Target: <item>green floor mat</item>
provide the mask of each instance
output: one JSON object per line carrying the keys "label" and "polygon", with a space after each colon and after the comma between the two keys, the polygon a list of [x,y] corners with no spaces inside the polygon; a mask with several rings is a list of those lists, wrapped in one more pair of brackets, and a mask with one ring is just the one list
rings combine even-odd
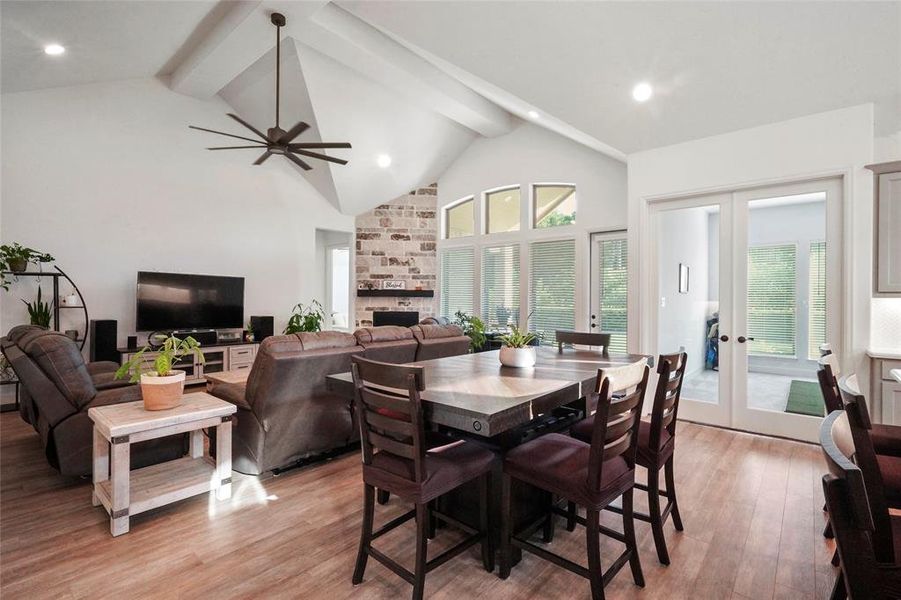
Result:
{"label": "green floor mat", "polygon": [[822,417],[825,413],[824,402],[818,383],[796,380],[792,380],[790,388],[785,412],[805,415]]}

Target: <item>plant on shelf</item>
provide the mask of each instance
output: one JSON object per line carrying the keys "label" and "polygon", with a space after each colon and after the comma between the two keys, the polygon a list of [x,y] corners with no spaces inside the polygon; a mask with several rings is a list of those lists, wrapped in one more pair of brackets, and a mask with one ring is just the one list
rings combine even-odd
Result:
{"label": "plant on shelf", "polygon": [[510,333],[499,337],[503,345],[500,351],[499,358],[502,365],[512,367],[529,367],[534,366],[537,356],[535,347],[531,345],[539,336],[534,333],[520,330],[517,326],[510,326]]}
{"label": "plant on shelf", "polygon": [[[18,243],[14,243],[10,245],[6,244],[0,245],[0,272],[4,272],[22,273],[26,271],[29,263],[34,262],[39,264],[52,262],[55,260],[52,255],[38,251],[28,247],[25,247]],[[0,274],[0,288],[5,290],[8,289],[9,283],[5,275]]]}
{"label": "plant on shelf", "polygon": [[[160,410],[173,408],[179,405],[183,394],[186,372],[174,368],[180,360],[187,356],[193,356],[197,363],[203,364],[205,359],[199,342],[190,336],[182,339],[170,334],[157,350],[147,346],[133,354],[131,359],[120,366],[115,375],[118,380],[130,375],[131,383],[140,382],[145,410]],[[153,356],[148,356],[146,352],[152,352]]]}
{"label": "plant on shelf", "polygon": [[462,311],[456,311],[455,316],[454,323],[461,327],[465,335],[469,337],[471,341],[471,351],[476,352],[483,348],[486,342],[485,327],[484,323],[478,316],[471,316]]}
{"label": "plant on shelf", "polygon": [[42,301],[42,289],[39,285],[36,300],[33,302],[28,302],[23,299],[22,301],[27,307],[31,324],[49,328],[51,319],[51,303]]}
{"label": "plant on shelf", "polygon": [[321,331],[325,316],[324,309],[318,301],[314,300],[307,306],[299,302],[294,308],[283,334],[291,334],[303,332],[316,332]]}

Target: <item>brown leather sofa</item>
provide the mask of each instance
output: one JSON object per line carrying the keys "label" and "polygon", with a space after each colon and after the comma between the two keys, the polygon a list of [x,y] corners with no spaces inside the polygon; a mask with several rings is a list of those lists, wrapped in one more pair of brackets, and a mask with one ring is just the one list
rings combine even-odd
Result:
{"label": "brown leather sofa", "polygon": [[[23,408],[23,418],[32,424],[41,437],[49,463],[65,476],[86,476],[92,473],[92,422],[88,416],[88,409],[92,407],[141,400],[139,386],[112,380],[115,363],[95,363],[89,368],[74,341],[60,333],[36,328],[14,328],[8,335],[0,340],[0,345],[21,383],[21,388],[27,395],[27,408]],[[139,443],[132,446],[131,461],[133,469],[181,457],[187,452],[187,436],[179,435]]]}
{"label": "brown leather sofa", "polygon": [[418,344],[410,328],[398,326],[381,326],[357,329],[353,334],[358,344],[364,348],[366,358],[374,361],[401,364],[415,361],[418,348]]}
{"label": "brown leather sofa", "polygon": [[462,328],[453,324],[420,324],[409,328],[418,344],[415,361],[421,361],[466,354],[470,347],[470,338],[464,334]]}
{"label": "brown leather sofa", "polygon": [[257,475],[275,468],[288,466],[305,457],[345,446],[359,437],[354,423],[351,399],[333,394],[326,389],[326,375],[351,371],[351,357],[364,353],[352,334],[334,331],[268,337],[262,342],[245,386],[238,384],[219,385],[214,388],[213,394],[238,406],[232,445],[232,467],[241,473]]}

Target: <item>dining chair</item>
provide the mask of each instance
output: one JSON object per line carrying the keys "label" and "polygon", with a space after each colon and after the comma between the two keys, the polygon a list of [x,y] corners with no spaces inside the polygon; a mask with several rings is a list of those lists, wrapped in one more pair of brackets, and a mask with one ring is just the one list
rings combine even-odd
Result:
{"label": "dining chair", "polygon": [[[683,530],[676,494],[674,472],[674,454],[677,417],[683,379],[687,361],[687,353],[660,355],[657,365],[658,376],[650,422],[642,420],[639,424],[636,463],[648,470],[648,485],[636,483],[635,487],[648,493],[649,514],[634,512],[634,518],[650,523],[659,560],[664,565],[670,565],[663,524],[671,517],[676,531]],[[593,433],[593,423],[590,417],[574,425],[570,435],[586,442],[590,441]],[[573,526],[572,517],[575,507],[570,504],[568,508],[570,515],[567,526],[571,532]],[[667,489],[661,490],[659,473],[662,468]],[[666,498],[666,504],[661,511],[660,497]],[[607,509],[619,513],[618,507],[612,506]]]}
{"label": "dining chair", "polygon": [[[501,506],[502,522],[499,576],[504,580],[510,575],[513,547],[527,551],[589,580],[592,598],[596,600],[604,599],[604,587],[627,562],[630,566],[635,584],[643,588],[644,582],[635,536],[633,514],[633,494],[638,423],[649,370],[644,360],[630,365],[599,370],[594,391],[597,398],[593,437],[590,443],[557,433],[548,434],[508,451],[504,462]],[[514,483],[530,485],[547,493],[585,507],[586,518],[576,517],[576,522],[586,527],[587,568],[530,542],[529,538],[546,524],[546,515],[524,525],[514,523],[511,504],[512,487]],[[600,525],[599,513],[621,495],[624,533],[618,532]],[[625,550],[606,571],[602,570],[600,554],[600,537],[601,533],[624,544]]]}
{"label": "dining chair", "polygon": [[[824,494],[836,542],[837,553],[840,558],[840,570],[830,596],[831,600],[841,600],[845,598],[883,600],[901,598],[901,565],[894,562],[879,561],[876,543],[884,534],[877,526],[870,496],[867,491],[866,478],[861,468],[852,461],[855,451],[854,443],[850,428],[851,411],[833,411],[825,419],[820,430],[820,442],[829,471],[822,479]],[[889,516],[889,527],[899,517]]]}
{"label": "dining chair", "polygon": [[556,330],[556,340],[558,347],[558,352],[562,353],[564,344],[590,346],[602,348],[602,355],[608,358],[611,334],[607,333],[588,333],[565,330]]}
{"label": "dining chair", "polygon": [[[413,600],[423,598],[426,574],[480,541],[483,566],[490,573],[494,568],[494,553],[489,535],[488,494],[490,473],[495,457],[492,452],[472,442],[451,439],[443,446],[427,448],[420,394],[425,388],[422,367],[381,363],[354,356],[352,368],[355,391],[355,406],[360,426],[363,464],[364,508],[360,544],[352,580],[355,585],[362,582],[368,558],[372,557],[413,586]],[[437,510],[433,501],[456,488],[474,481],[479,485],[479,528],[475,529]],[[415,567],[411,572],[373,546],[373,541],[407,521],[416,518]],[[415,506],[412,510],[390,521],[374,531],[375,488],[386,491]],[[432,559],[427,560],[427,542],[433,532],[432,519],[457,527],[468,535],[465,539]]]}

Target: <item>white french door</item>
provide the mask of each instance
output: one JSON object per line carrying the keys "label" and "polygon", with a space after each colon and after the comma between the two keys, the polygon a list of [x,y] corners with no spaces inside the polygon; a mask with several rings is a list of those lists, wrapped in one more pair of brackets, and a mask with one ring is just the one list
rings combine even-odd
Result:
{"label": "white french door", "polygon": [[749,431],[815,441],[823,410],[816,381],[816,361],[819,345],[827,341],[841,353],[841,179],[828,179],[653,203],[651,208],[653,284],[657,305],[654,315],[656,353],[688,352],[688,359],[680,410],[680,418]]}
{"label": "white french door", "polygon": [[590,287],[589,326],[592,331],[611,333],[610,351],[623,353],[627,352],[627,331],[628,269],[627,232],[624,230],[600,233],[592,233],[590,237]]}

